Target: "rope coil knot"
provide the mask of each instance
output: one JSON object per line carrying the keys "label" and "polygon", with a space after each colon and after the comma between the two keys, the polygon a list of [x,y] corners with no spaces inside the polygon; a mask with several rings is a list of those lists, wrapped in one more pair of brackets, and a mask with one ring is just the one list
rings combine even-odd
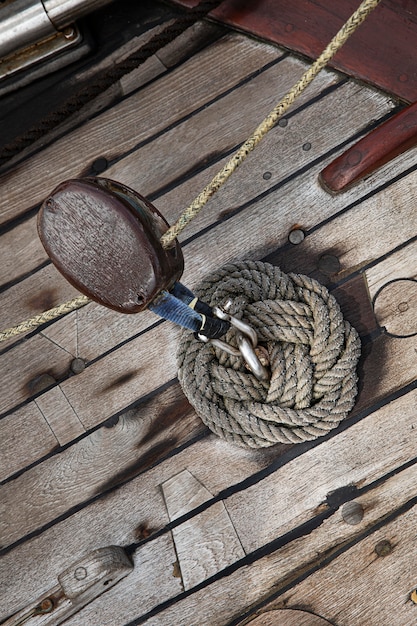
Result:
{"label": "rope coil knot", "polygon": [[[260,381],[246,368],[243,358],[230,355],[210,344],[203,344],[189,331],[183,332],[178,355],[178,378],[185,394],[205,424],[217,435],[231,442],[250,447],[265,447],[278,443],[296,443],[322,436],[335,427],[345,418],[353,406],[357,391],[356,369],[360,353],[360,340],[356,331],[343,317],[339,305],[325,287],[309,277],[296,274],[285,274],[277,267],[261,262],[244,261],[229,264],[208,276],[196,291],[197,296],[211,306],[222,306],[226,300],[232,300],[231,314],[245,321],[256,330],[262,349],[267,355],[271,376],[269,381]],[[232,328],[225,337],[228,344],[237,345]]]}

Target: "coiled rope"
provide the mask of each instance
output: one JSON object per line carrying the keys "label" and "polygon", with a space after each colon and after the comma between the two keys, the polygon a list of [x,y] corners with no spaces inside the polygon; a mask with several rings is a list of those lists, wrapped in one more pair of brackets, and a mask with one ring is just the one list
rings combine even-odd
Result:
{"label": "coiled rope", "polygon": [[[179,381],[185,394],[204,423],[217,435],[232,443],[256,448],[270,446],[276,443],[297,443],[322,436],[335,427],[345,418],[353,406],[357,390],[356,366],[360,355],[360,339],[355,329],[343,318],[339,305],[325,287],[307,276],[283,273],[279,268],[266,263],[247,261],[227,265],[208,276],[196,291],[196,295],[212,306],[223,306],[226,300],[232,299],[231,314],[247,322],[256,330],[259,340],[267,352],[271,375],[270,382],[259,381],[245,366],[243,358],[229,355],[210,344],[202,344],[191,331],[183,331],[177,356]],[[236,346],[234,328],[224,337],[227,343]]]}
{"label": "coiled rope", "polygon": [[[238,150],[228,162],[181,215],[173,226],[163,235],[161,242],[164,247],[169,247],[173,241],[200,211],[212,196],[226,181],[248,155],[259,143],[306,88],[368,16],[381,0],[364,0],[331,41],[319,57],[258,127],[253,134]],[[47,315],[48,321],[60,317],[65,311],[61,307],[73,311],[89,302],[85,299],[81,301],[77,298],[68,302],[18,325],[0,332],[0,342],[4,341],[42,325],[46,321],[36,322],[37,318]]]}

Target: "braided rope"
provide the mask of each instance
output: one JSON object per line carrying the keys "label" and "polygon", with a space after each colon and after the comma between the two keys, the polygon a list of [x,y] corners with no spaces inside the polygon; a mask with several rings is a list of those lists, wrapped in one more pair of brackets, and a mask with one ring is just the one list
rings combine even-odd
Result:
{"label": "braided rope", "polygon": [[0,333],[0,342],[10,339],[20,334],[26,333],[39,327],[44,324],[82,307],[89,303],[90,301],[86,296],[82,295],[72,300],[57,306],[27,320],[14,327],[5,330]]}
{"label": "braided rope", "polygon": [[364,0],[359,7],[342,27],[313,64],[306,71],[299,80],[261,123],[254,132],[242,145],[226,164],[183,212],[178,219],[162,236],[161,242],[164,247],[169,247],[188,224],[197,215],[212,196],[228,179],[231,175],[261,141],[293,103],[300,94],[304,91],[317,75],[333,57],[336,53],[363,22],[381,0]]}
{"label": "braided rope", "polygon": [[[278,104],[228,162],[181,215],[176,222],[166,232],[160,240],[163,247],[168,248],[189,223],[200,211],[212,196],[227,180],[287,110],[355,31],[381,0],[364,0],[358,8],[330,42],[323,52],[301,78]],[[0,343],[8,339],[33,329],[62,315],[61,308],[57,307],[39,316],[31,318],[25,322],[0,333]],[[88,303],[77,298],[62,305],[72,311]],[[194,8],[208,11],[211,4],[209,0]],[[5,157],[0,155],[0,166],[2,158],[8,160],[18,148],[14,147]],[[154,40],[150,41],[142,52],[147,54]],[[37,138],[32,136],[28,138],[29,143]],[[193,18],[198,18],[196,12]],[[161,37],[161,33],[157,37]]]}
{"label": "braided rope", "polygon": [[[360,340],[358,334],[343,317],[338,304],[326,288],[307,276],[283,273],[279,268],[260,262],[247,261],[229,264],[208,276],[196,291],[198,296],[212,306],[224,304],[226,300],[232,299],[233,303],[230,313],[248,322],[257,332],[259,340],[268,353],[271,378],[269,382],[260,381],[246,368],[242,357],[231,356],[211,345],[202,343],[189,331],[183,332],[178,353],[178,378],[185,394],[205,424],[217,435],[231,442],[250,447],[265,447],[278,443],[296,443],[317,438],[334,428],[344,419],[352,408],[357,391],[356,368],[360,353]],[[226,342],[236,346],[235,332],[232,328],[226,337]]]}

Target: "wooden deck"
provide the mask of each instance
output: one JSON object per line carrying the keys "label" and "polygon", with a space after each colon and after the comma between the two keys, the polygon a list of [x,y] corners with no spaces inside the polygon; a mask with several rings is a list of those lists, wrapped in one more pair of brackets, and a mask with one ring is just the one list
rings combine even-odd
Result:
{"label": "wooden deck", "polygon": [[[113,545],[125,547],[134,560],[133,572],[65,622],[72,626],[166,625],[209,626],[240,624],[304,626],[301,616],[287,609],[311,612],[335,626],[409,626],[417,621],[417,605],[410,595],[417,586],[415,537],[417,516],[416,470],[417,452],[416,368],[417,244],[417,147],[400,156],[345,193],[331,197],[317,182],[320,171],[355,141],[399,109],[392,97],[334,71],[324,71],[181,237],[186,266],[183,282],[193,288],[209,270],[236,259],[265,259],[284,269],[312,275],[330,288],[363,339],[359,396],[352,414],[335,432],[315,442],[256,451],[233,447],[210,434],[185,399],[176,378],[177,329],[148,312],[126,317],[93,303],[25,337],[3,344],[0,353],[1,391],[0,401],[1,489],[0,621],[31,605],[56,585],[58,574],[96,548]],[[193,33],[206,33],[207,46],[195,53],[186,36],[118,85],[125,98],[45,146],[0,179],[1,264],[0,325],[2,329],[77,295],[48,260],[35,232],[38,203],[62,180],[98,172],[134,188],[151,199],[171,223],[306,68],[306,62],[284,50],[241,34],[200,25]],[[307,235],[300,245],[289,244],[288,234],[296,225]],[[85,360],[86,368],[74,375],[70,367],[76,357]],[[310,614],[305,625],[319,624]],[[44,623],[38,616],[27,624]]]}

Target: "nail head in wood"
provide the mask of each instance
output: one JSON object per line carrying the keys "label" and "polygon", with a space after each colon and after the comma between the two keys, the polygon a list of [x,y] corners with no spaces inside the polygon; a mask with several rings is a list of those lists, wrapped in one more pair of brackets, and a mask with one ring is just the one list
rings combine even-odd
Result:
{"label": "nail head in wood", "polygon": [[341,267],[340,261],[335,255],[329,254],[324,254],[319,258],[318,265],[318,269],[322,272],[326,274],[334,274],[339,272]]}
{"label": "nail head in wood", "polygon": [[84,360],[78,357],[74,359],[73,360],[70,365],[70,368],[73,374],[79,374],[84,371],[86,365]]}
{"label": "nail head in wood", "polygon": [[388,540],[382,540],[376,544],[374,549],[376,554],[380,557],[384,557],[392,553],[393,548],[391,542]]}
{"label": "nail head in wood", "polygon": [[342,507],[341,512],[343,520],[347,523],[351,525],[355,525],[359,524],[362,520],[364,516],[364,511],[363,506],[358,502],[352,501],[345,503]]}
{"label": "nail head in wood", "polygon": [[299,244],[304,240],[305,236],[305,234],[303,230],[299,229],[295,229],[291,230],[288,236],[289,241],[294,245],[298,245]]}
{"label": "nail head in wood", "polygon": [[56,380],[51,374],[44,373],[34,378],[29,384],[30,389],[32,394],[40,393],[41,392],[56,384]]}

